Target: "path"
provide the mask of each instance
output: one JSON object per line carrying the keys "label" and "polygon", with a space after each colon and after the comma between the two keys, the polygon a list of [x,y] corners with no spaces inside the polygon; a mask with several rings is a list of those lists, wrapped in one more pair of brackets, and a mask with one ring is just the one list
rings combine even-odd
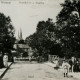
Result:
{"label": "path", "polygon": [[[41,64],[34,62],[31,63],[27,62],[18,62],[14,63],[5,75],[2,79],[3,80],[75,80],[75,78],[65,78],[63,77],[63,73],[60,71],[55,70],[54,68],[50,67],[49,66],[45,64]],[[77,78],[76,80],[78,80]]]}

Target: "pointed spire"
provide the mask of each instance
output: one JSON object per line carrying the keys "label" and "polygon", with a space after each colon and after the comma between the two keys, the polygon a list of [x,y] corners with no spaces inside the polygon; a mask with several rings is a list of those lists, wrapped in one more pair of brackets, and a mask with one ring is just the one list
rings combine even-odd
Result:
{"label": "pointed spire", "polygon": [[24,39],[22,37],[22,29],[20,27],[20,40]]}
{"label": "pointed spire", "polygon": [[21,27],[18,33],[18,40],[23,40],[22,35],[22,30]]}

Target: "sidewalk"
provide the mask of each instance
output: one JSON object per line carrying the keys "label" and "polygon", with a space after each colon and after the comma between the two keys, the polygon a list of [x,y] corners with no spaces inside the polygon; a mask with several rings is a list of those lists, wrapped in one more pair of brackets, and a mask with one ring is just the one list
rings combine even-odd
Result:
{"label": "sidewalk", "polygon": [[11,66],[12,62],[8,62],[8,68],[4,68],[0,69],[0,79],[1,79],[9,68]]}
{"label": "sidewalk", "polygon": [[[80,79],[80,72],[70,72],[69,75],[75,77],[73,78],[77,78]],[[44,63],[47,65],[54,68],[55,66],[56,68],[56,64],[50,62],[46,62],[48,63]],[[63,72],[63,69],[61,67],[57,70],[59,70]]]}

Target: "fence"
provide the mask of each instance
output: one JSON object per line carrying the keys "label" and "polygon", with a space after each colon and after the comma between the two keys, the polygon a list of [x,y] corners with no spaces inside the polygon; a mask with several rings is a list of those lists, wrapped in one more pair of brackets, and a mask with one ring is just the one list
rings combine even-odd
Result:
{"label": "fence", "polygon": [[50,62],[54,62],[55,60],[59,60],[59,56],[57,55],[49,55],[48,60]]}
{"label": "fence", "polygon": [[[24,56],[23,58],[21,57],[18,58],[14,57],[14,61],[29,61],[29,58],[27,57],[25,58]],[[34,61],[37,59],[33,58],[30,60]]]}

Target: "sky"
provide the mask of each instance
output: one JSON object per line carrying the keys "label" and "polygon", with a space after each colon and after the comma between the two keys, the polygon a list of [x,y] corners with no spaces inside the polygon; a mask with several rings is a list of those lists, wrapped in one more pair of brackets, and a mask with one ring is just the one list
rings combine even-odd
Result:
{"label": "sky", "polygon": [[12,21],[12,25],[14,26],[15,30],[15,35],[17,39],[18,37],[18,33],[20,30],[21,27],[22,31],[23,39],[24,39],[35,32],[36,30],[37,25],[39,21],[43,21],[43,20],[45,21],[49,18],[53,19],[53,23],[54,22],[56,21],[56,17],[58,13],[59,13],[62,8],[62,7],[59,5],[65,1],[63,0],[11,0],[13,1],[7,0],[0,0],[0,12],[5,14],[6,16],[10,16],[10,17]]}

